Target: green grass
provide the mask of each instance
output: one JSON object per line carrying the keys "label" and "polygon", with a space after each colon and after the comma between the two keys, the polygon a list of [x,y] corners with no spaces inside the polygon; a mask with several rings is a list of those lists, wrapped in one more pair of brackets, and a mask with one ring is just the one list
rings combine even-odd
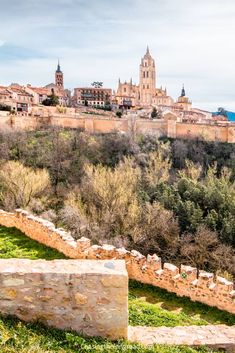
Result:
{"label": "green grass", "polygon": [[167,326],[169,327],[178,326],[220,324],[235,325],[235,315],[229,313],[197,302],[193,302],[189,299],[185,297],[177,297],[174,293],[170,293],[162,289],[148,285],[142,284],[134,281],[130,281],[129,290],[129,323],[133,326]]}
{"label": "green grass", "polygon": [[66,259],[65,255],[53,249],[43,245],[29,238],[22,233],[18,230],[14,228],[10,228],[0,227],[0,258],[4,259],[13,258],[25,258],[34,260],[37,259],[44,259],[48,260],[59,259]]}
{"label": "green grass", "polygon": [[[40,324],[34,323],[24,323],[15,318],[6,318],[0,317],[0,353],[51,353],[55,352],[62,353],[120,353],[201,353],[216,352],[209,349],[203,348],[194,349],[185,347],[156,346],[145,348],[138,344],[131,344],[125,341],[121,341],[113,343],[107,340],[91,338],[83,338],[72,332],[53,329],[49,329]],[[129,320],[131,325],[156,326],[196,325],[217,324],[226,324],[230,325],[235,324],[235,316],[199,303],[194,303],[186,298],[180,298],[175,295],[158,288],[130,281],[129,302]],[[0,258],[13,258],[44,259],[48,260],[59,259],[65,259],[64,255],[33,240],[27,237],[18,230],[14,228],[10,228],[0,227]]]}
{"label": "green grass", "polygon": [[200,348],[196,349],[179,346],[154,346],[146,348],[138,344],[132,344],[122,340],[114,343],[103,339],[87,338],[83,338],[72,332],[59,330],[45,327],[43,325],[35,323],[22,323],[20,320],[12,318],[0,318],[0,353],[52,353],[56,352],[61,353],[129,353],[202,353],[217,352],[204,348]]}
{"label": "green grass", "polygon": [[[220,324],[235,325],[235,315],[195,302],[193,302],[186,298],[181,298],[160,288],[142,284],[134,281],[130,281],[129,296],[129,321],[130,325],[135,326],[139,325],[146,326],[166,326],[171,327],[176,326],[197,325]],[[44,259],[48,260],[59,259],[65,259],[64,255],[55,250],[45,246],[29,238],[15,228],[10,228],[0,227],[0,258],[13,258]]]}

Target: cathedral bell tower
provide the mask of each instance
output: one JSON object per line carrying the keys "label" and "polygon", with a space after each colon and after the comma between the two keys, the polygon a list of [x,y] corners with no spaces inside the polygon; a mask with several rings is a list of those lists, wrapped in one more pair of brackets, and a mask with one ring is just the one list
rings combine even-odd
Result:
{"label": "cathedral bell tower", "polygon": [[58,59],[57,71],[56,69],[55,76],[55,84],[59,89],[63,89],[64,88],[63,77],[63,73],[60,68],[60,64]]}
{"label": "cathedral bell tower", "polygon": [[139,86],[140,92],[140,104],[143,105],[148,106],[152,104],[153,96],[155,95],[156,89],[156,73],[155,62],[150,53],[149,48],[148,46],[147,49],[145,56],[142,58],[140,66],[140,88]]}

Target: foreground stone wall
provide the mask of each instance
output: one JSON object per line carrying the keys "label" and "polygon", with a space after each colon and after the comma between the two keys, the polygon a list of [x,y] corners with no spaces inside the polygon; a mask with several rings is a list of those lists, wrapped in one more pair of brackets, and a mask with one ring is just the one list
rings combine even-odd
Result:
{"label": "foreground stone wall", "polygon": [[64,329],[71,329],[88,336],[100,336],[114,340],[127,337],[128,317],[128,279],[124,261],[102,261],[56,260],[52,261],[38,260],[27,260],[12,259],[8,260],[0,260],[0,312],[4,315],[14,315],[25,321],[39,321],[49,326]]}
{"label": "foreground stone wall", "polygon": [[180,296],[186,296],[190,298],[194,301],[198,301],[235,314],[235,291],[232,283],[223,278],[204,271],[200,271],[198,276],[197,269],[192,267],[183,265],[179,268],[177,266],[168,263],[162,264],[161,259],[156,255],[149,255],[146,257],[134,250],[128,251],[123,248],[118,249],[110,245],[91,245],[90,239],[84,238],[75,241],[69,232],[60,229],[56,229],[52,223],[31,215],[25,211],[19,210],[14,213],[8,213],[0,210],[0,224],[9,227],[15,227],[19,229],[29,237],[39,242],[56,249],[70,258],[79,259],[121,259],[125,260],[129,278],[163,288]]}

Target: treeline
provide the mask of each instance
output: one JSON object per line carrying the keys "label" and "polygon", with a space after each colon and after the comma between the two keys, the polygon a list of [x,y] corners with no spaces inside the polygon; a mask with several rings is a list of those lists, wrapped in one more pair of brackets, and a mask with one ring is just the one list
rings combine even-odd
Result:
{"label": "treeline", "polygon": [[99,243],[106,242],[139,250],[144,253],[156,253],[166,261],[191,264],[202,269],[216,271],[228,277],[235,274],[234,254],[235,242],[235,145],[210,142],[158,139],[152,136],[142,136],[136,137],[119,134],[99,135],[92,135],[76,130],[53,129],[33,132],[0,132],[0,139],[0,206],[8,210],[19,207],[26,208],[35,213],[69,229],[75,237],[87,236]]}

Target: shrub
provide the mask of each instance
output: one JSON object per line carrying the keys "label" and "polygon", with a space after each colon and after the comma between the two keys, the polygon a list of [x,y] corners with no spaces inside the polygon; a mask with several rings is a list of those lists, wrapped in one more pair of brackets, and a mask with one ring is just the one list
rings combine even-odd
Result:
{"label": "shrub", "polygon": [[26,167],[20,162],[12,161],[4,163],[0,172],[0,197],[1,201],[6,208],[20,208],[18,207],[26,208],[30,203],[33,198],[39,195],[48,188],[50,184],[49,174],[45,169],[39,170],[33,170],[32,168]]}

